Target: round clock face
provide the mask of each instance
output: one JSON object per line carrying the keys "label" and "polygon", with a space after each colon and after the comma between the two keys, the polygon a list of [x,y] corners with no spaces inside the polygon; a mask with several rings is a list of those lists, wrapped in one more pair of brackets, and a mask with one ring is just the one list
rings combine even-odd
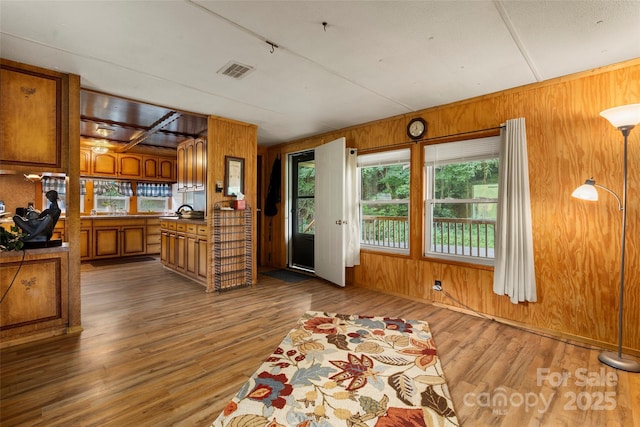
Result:
{"label": "round clock face", "polygon": [[426,132],[426,122],[420,118],[415,118],[417,119],[412,119],[408,125],[407,129],[407,133],[410,138],[414,139],[418,139],[422,137]]}

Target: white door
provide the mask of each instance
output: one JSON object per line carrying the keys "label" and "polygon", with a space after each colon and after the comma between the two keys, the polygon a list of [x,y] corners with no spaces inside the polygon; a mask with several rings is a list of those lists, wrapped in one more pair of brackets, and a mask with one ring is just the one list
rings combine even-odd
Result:
{"label": "white door", "polygon": [[315,148],[315,233],[314,254],[315,258],[314,267],[315,274],[320,277],[343,287],[345,286],[345,239],[346,225],[344,225],[345,215],[344,193],[345,185],[345,152],[346,144],[344,137]]}

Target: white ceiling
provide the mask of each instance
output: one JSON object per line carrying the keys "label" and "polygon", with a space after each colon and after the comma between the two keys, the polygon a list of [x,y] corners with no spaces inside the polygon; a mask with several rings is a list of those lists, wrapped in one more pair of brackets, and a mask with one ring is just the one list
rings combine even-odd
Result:
{"label": "white ceiling", "polygon": [[[7,59],[80,75],[82,87],[189,112],[217,115],[259,125],[258,144],[270,145],[551,78],[640,57],[640,1],[162,1],[23,1],[0,0],[0,55]],[[256,68],[240,81],[215,73],[231,60]],[[267,40],[279,46],[273,51]]]}

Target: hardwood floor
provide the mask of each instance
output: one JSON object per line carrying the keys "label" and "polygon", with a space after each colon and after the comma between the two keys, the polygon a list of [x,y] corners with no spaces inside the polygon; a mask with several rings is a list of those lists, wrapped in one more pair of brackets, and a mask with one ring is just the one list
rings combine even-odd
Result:
{"label": "hardwood floor", "polygon": [[[341,289],[316,279],[290,284],[260,274],[258,285],[218,294],[206,294],[201,286],[163,268],[157,260],[98,267],[82,264],[82,315],[84,331],[78,335],[4,349],[0,354],[1,393],[0,424],[6,426],[208,426],[306,310],[399,317],[426,320],[432,329],[459,421],[466,426],[640,426],[640,376],[606,368],[596,360],[598,351],[578,347],[491,321],[419,302],[352,287]],[[500,405],[499,397],[506,397],[506,405]],[[603,384],[603,377],[608,375],[609,385]]]}

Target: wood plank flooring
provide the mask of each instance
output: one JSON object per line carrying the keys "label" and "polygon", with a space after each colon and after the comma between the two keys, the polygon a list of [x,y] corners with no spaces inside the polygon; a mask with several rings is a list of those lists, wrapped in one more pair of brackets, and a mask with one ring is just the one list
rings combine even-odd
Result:
{"label": "wood plank flooring", "polygon": [[[0,355],[1,394],[0,425],[10,426],[208,426],[306,310],[312,310],[427,320],[432,330],[459,420],[465,426],[640,426],[640,376],[606,368],[596,360],[598,351],[586,349],[510,327],[496,322],[407,299],[351,287],[341,289],[316,279],[290,284],[260,274],[258,285],[218,294],[206,294],[202,287],[162,268],[158,260],[107,266],[82,265],[82,315],[84,331],[79,336],[70,336],[3,349]],[[606,374],[610,384],[603,384]]]}

